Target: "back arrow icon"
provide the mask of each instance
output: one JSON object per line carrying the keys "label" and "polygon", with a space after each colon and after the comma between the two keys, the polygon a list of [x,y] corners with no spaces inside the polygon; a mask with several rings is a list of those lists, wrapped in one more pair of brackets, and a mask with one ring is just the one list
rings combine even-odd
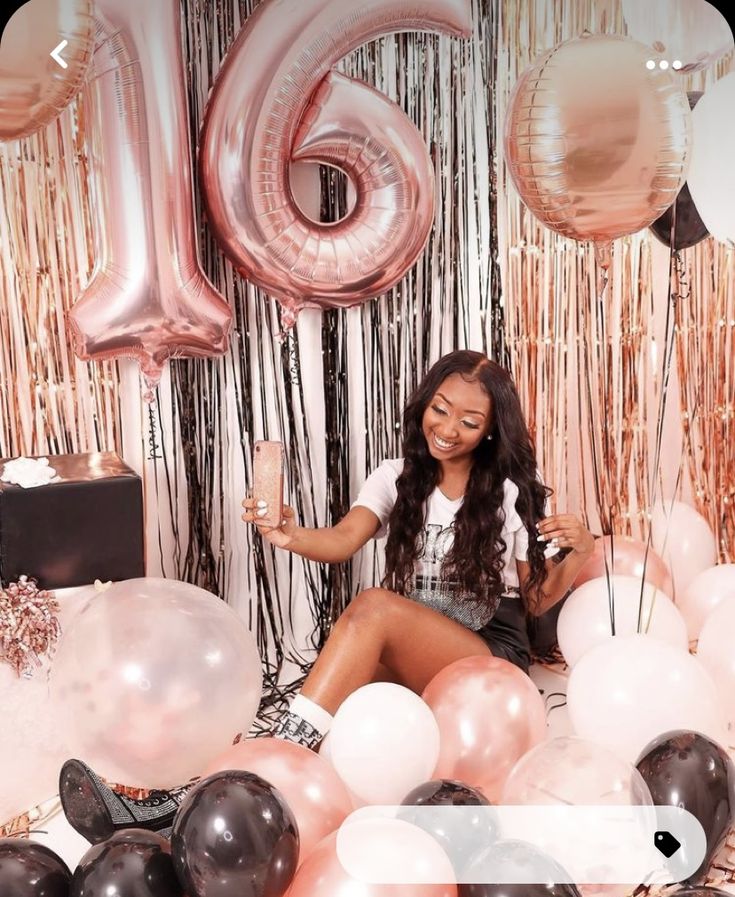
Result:
{"label": "back arrow icon", "polygon": [[61,53],[68,44],[68,40],[64,39],[48,54],[64,69],[68,68],[68,63],[62,58]]}

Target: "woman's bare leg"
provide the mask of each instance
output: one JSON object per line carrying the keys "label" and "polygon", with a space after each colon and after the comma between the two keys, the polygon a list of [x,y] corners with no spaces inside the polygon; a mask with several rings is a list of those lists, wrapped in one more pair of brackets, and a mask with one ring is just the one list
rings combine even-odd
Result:
{"label": "woman's bare leg", "polygon": [[302,694],[333,715],[345,698],[358,688],[371,682],[385,666],[400,683],[419,694],[438,672],[450,663],[468,656],[491,655],[490,649],[478,635],[460,624],[423,605],[384,589],[377,588],[363,591],[351,602],[336,623],[301,690]]}

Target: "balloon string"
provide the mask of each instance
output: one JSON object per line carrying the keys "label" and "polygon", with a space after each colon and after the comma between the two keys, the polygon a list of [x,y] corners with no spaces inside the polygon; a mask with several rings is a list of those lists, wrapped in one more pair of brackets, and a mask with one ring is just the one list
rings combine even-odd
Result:
{"label": "balloon string", "polygon": [[149,430],[148,438],[149,448],[148,460],[157,460],[162,458],[160,452],[160,446],[158,443],[156,434],[157,428],[157,421],[153,402],[148,403]]}

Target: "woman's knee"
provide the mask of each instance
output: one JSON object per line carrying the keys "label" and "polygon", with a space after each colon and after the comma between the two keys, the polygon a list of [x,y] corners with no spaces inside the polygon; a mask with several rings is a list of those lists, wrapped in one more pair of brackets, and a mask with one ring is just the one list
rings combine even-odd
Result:
{"label": "woman's knee", "polygon": [[340,618],[346,623],[353,623],[365,627],[386,626],[394,613],[398,596],[388,590],[376,587],[363,590],[348,604]]}

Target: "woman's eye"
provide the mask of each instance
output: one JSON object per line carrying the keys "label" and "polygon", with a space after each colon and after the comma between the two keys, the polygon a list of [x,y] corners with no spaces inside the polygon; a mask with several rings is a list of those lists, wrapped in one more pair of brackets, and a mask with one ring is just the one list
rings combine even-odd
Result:
{"label": "woman's eye", "polygon": [[469,429],[475,430],[479,429],[479,425],[469,421],[463,421],[464,425]]}
{"label": "woman's eye", "polygon": [[446,414],[446,411],[440,407],[435,405],[432,405],[432,410],[439,414]]}

